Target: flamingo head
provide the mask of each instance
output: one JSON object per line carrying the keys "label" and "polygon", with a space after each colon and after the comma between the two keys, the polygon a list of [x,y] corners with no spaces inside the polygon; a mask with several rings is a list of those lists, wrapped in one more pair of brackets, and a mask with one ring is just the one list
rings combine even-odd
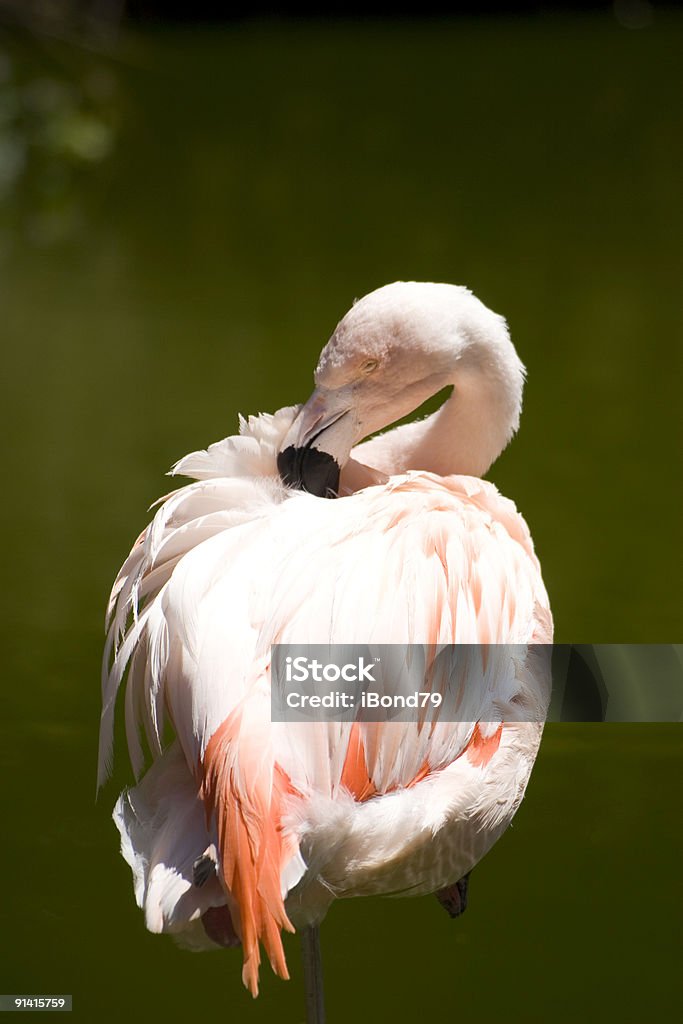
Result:
{"label": "flamingo head", "polygon": [[516,414],[518,418],[523,370],[510,341],[504,320],[486,308],[468,289],[455,285],[412,282],[396,282],[373,291],[355,303],[338,325],[321,354],[315,373],[315,390],[299,412],[283,442],[277,460],[278,470],[285,483],[325,498],[337,495],[340,473],[356,444],[412,412],[431,396],[451,384],[456,385],[464,370],[479,371],[497,363],[490,355],[497,350],[514,360],[509,370],[517,375],[519,390]]}

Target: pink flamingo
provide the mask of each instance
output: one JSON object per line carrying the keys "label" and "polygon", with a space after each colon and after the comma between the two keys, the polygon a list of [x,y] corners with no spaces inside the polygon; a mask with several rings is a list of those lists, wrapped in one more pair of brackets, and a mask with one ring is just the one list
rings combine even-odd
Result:
{"label": "pink flamingo", "polygon": [[[151,932],[169,932],[191,948],[242,945],[244,984],[257,995],[261,945],[277,975],[288,977],[281,932],[302,930],[311,1020],[323,1020],[317,929],[333,899],[372,894],[436,894],[453,915],[464,909],[467,875],[507,827],[522,799],[538,749],[548,698],[547,665],[532,649],[511,677],[505,658],[490,658],[488,693],[478,693],[470,722],[442,723],[429,732],[415,723],[271,723],[270,654],[272,643],[550,644],[553,635],[549,604],[527,526],[512,504],[481,478],[518,428],[525,372],[502,320],[462,286],[400,282],[378,289],[356,303],[339,324],[319,358],[313,395],[304,406],[240,421],[240,433],[182,459],[173,470],[196,481],[168,495],[122,567],[112,591],[104,666],[99,780],[109,773],[115,698],[126,669],[125,720],[131,763],[139,779],[146,760],[138,730],[143,727],[153,762],[136,787],[121,794],[114,811],[125,858],[133,870],[136,898]],[[451,384],[454,391],[436,413],[363,442]],[[167,721],[176,735],[169,746],[162,742]]]}

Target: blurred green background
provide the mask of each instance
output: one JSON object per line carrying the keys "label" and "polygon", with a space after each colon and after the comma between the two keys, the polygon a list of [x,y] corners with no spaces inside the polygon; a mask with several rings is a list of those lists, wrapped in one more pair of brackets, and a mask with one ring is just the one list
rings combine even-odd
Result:
{"label": "blurred green background", "polygon": [[[0,320],[4,454],[2,631],[5,671],[0,696],[0,754],[3,811],[0,992],[72,993],[81,1020],[220,1017],[247,1022],[304,1019],[296,940],[288,941],[294,981],[284,985],[264,969],[262,997],[254,1004],[240,984],[240,957],[233,953],[194,956],[145,931],[109,814],[117,792],[130,779],[121,750],[114,781],[94,805],[102,619],[109,585],[156,498],[170,487],[162,474],[179,456],[235,431],[237,414],[271,410],[307,397],[318,351],[354,298],[396,278],[464,282],[508,321],[529,374],[521,432],[489,474],[530,521],[554,610],[558,640],[566,642],[671,642],[681,640],[680,564],[683,209],[682,16],[662,11],[631,29],[610,11],[581,16],[342,22],[243,21],[201,29],[158,24],[106,34],[9,21],[0,35]],[[470,910],[452,923],[434,901],[351,901],[334,906],[322,930],[330,1022],[387,1020],[644,1021],[673,1010],[679,1001],[681,732],[677,725],[553,725],[548,728],[530,790],[513,828],[472,875]]]}

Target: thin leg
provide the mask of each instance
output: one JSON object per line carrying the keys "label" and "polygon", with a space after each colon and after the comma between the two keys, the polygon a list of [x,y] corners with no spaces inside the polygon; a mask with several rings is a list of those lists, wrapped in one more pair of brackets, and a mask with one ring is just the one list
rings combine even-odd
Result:
{"label": "thin leg", "polygon": [[301,930],[302,955],[306,1000],[306,1018],[307,1024],[325,1024],[325,1018],[324,996],[319,926],[313,925]]}

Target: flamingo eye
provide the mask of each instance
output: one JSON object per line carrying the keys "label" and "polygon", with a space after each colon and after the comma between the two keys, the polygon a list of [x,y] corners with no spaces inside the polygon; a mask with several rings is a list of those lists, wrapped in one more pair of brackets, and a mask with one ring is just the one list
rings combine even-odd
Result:
{"label": "flamingo eye", "polygon": [[374,359],[367,359],[361,364],[360,369],[361,373],[367,375],[373,372],[379,365],[378,360]]}

